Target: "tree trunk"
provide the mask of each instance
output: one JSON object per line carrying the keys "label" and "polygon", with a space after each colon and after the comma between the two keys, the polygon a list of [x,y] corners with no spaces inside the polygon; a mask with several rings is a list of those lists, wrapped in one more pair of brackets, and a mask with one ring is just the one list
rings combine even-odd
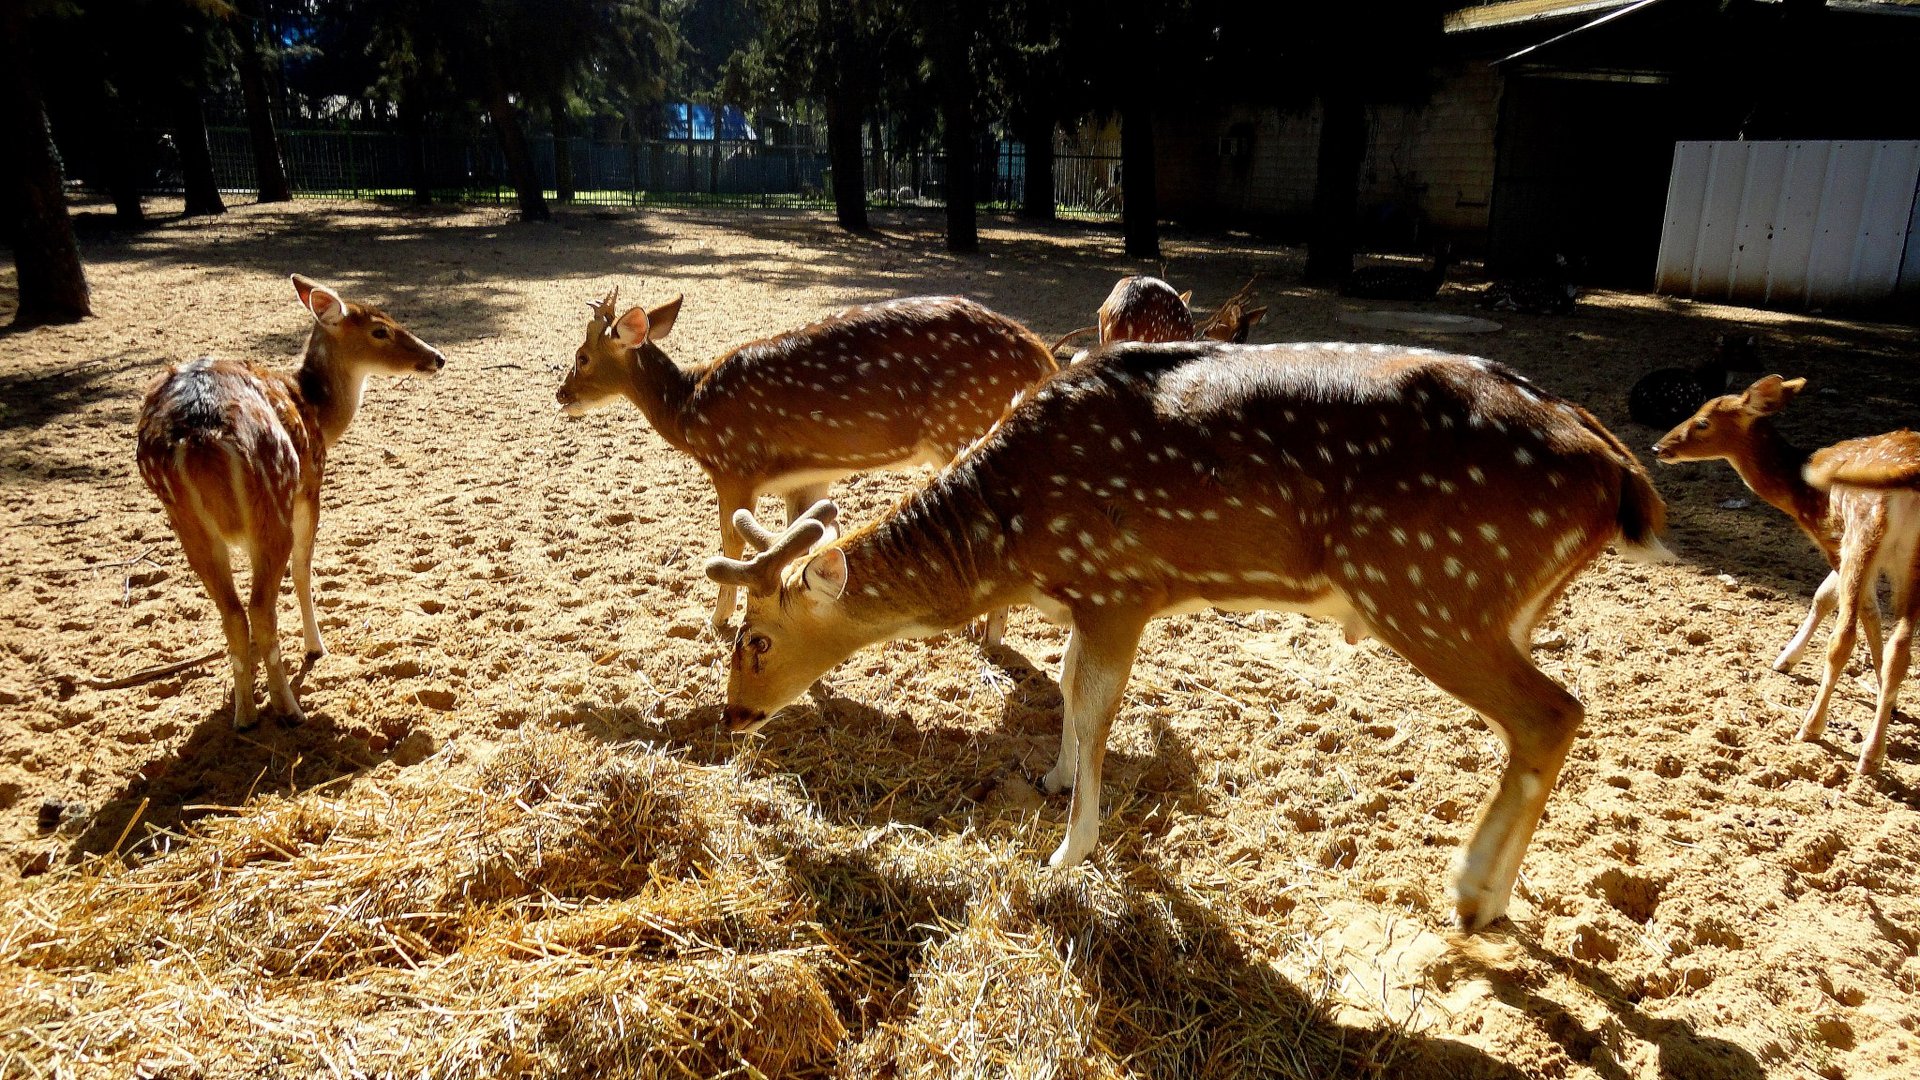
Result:
{"label": "tree trunk", "polygon": [[257,200],[262,203],[290,201],[292,196],[284,165],[282,151],[274,128],[256,23],[251,10],[252,4],[240,6],[234,34],[238,48],[236,63],[248,123],[258,191]]}
{"label": "tree trunk", "polygon": [[827,102],[828,145],[832,177],[832,191],[838,224],[847,231],[865,231],[868,227],[866,193],[863,182],[863,156],[861,142],[862,109],[859,95],[846,73],[840,72]]}
{"label": "tree trunk", "polygon": [[108,186],[115,205],[116,223],[123,228],[139,228],[145,225],[143,202],[143,171],[150,167],[147,141],[138,133],[123,103],[115,96],[109,99],[107,106],[112,112],[111,125],[119,146],[108,154]]}
{"label": "tree trunk", "polygon": [[1157,193],[1155,180],[1154,149],[1150,97],[1136,94],[1121,113],[1122,212],[1126,254],[1138,258],[1157,258],[1159,254],[1157,227]]}
{"label": "tree trunk", "polygon": [[943,143],[946,159],[945,181],[946,231],[946,249],[958,253],[976,252],[979,248],[976,205],[976,182],[979,154],[969,87],[955,75],[947,80],[950,86],[942,101]]}
{"label": "tree trunk", "polygon": [[550,115],[554,152],[557,200],[563,204],[573,202],[575,198],[574,175],[571,140],[571,121],[563,95],[555,93],[548,96],[548,110]]}
{"label": "tree trunk", "polygon": [[400,115],[407,158],[407,166],[413,202],[418,205],[429,205],[432,200],[431,179],[427,155],[427,120],[425,104],[422,98],[423,90],[417,82],[403,89],[400,104]]}
{"label": "tree trunk", "polygon": [[176,90],[174,135],[180,159],[185,200],[184,213],[189,216],[223,214],[226,209],[219,190],[211,155],[201,91],[201,79],[197,74],[190,82]]}
{"label": "tree trunk", "polygon": [[[869,117],[868,124],[869,157],[872,188],[884,188],[888,186],[888,179],[885,172],[885,160],[883,146],[883,130],[880,118],[877,112]],[[863,177],[863,187],[870,186]]]}
{"label": "tree trunk", "polygon": [[1055,219],[1055,165],[1054,142],[1055,117],[1050,103],[1030,102],[1021,115],[1020,137],[1024,147],[1024,169],[1020,215],[1026,218],[1045,221]]}
{"label": "tree trunk", "polygon": [[549,221],[551,214],[544,197],[524,133],[496,63],[490,59],[487,66],[487,109],[498,136],[510,175],[515,188],[522,221]]}
{"label": "tree trunk", "polygon": [[1367,147],[1368,127],[1365,106],[1357,95],[1344,88],[1333,88],[1322,92],[1322,122],[1318,151],[1313,213],[1304,279],[1313,284],[1337,284],[1344,281],[1352,272],[1360,171]]}
{"label": "tree trunk", "polygon": [[66,205],[59,162],[43,106],[29,68],[24,19],[18,5],[7,5],[0,17],[0,113],[0,157],[11,164],[5,167],[6,237],[14,246],[19,302],[12,325],[16,328],[77,321],[91,314],[88,288]]}

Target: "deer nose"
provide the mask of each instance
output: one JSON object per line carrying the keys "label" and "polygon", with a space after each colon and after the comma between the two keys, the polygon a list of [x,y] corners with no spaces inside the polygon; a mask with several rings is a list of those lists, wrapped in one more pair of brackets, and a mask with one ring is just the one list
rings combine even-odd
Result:
{"label": "deer nose", "polygon": [[722,721],[727,730],[734,733],[749,732],[755,730],[765,722],[767,715],[764,711],[751,709],[743,706],[728,705],[723,708]]}

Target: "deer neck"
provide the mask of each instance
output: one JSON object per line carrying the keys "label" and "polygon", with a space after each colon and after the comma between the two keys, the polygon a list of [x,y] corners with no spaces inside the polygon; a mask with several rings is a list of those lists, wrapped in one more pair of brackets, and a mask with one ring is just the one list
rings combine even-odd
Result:
{"label": "deer neck", "polygon": [[1744,452],[1729,459],[1735,470],[1755,494],[1791,517],[1824,548],[1829,544],[1825,523],[1829,502],[1828,495],[1807,484],[1801,475],[1809,453],[1792,445],[1777,432],[1769,421],[1763,420],[1752,425]]}
{"label": "deer neck", "polygon": [[647,341],[628,351],[629,375],[625,387],[626,396],[639,408],[656,431],[678,448],[684,449],[686,419],[685,412],[697,381],[696,377],[673,362],[662,350]]}
{"label": "deer neck", "polygon": [[301,366],[296,375],[300,397],[316,416],[325,445],[332,447],[344,433],[356,415],[362,399],[367,373],[363,368],[343,362],[337,357],[322,330],[316,326],[309,338]]}
{"label": "deer neck", "polygon": [[1020,599],[1021,583],[1010,567],[998,514],[974,485],[956,482],[951,473],[915,495],[886,517],[842,541],[853,580],[838,605],[850,623],[860,627],[868,642],[929,635],[960,624],[982,613]]}

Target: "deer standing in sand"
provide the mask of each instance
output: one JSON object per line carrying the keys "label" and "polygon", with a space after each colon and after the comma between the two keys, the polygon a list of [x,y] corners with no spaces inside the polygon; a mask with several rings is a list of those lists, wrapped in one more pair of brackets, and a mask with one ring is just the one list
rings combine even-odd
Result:
{"label": "deer standing in sand", "polygon": [[[681,368],[656,344],[672,330],[681,306],[680,297],[650,310],[637,306],[616,315],[617,289],[596,305],[583,343],[556,396],[561,410],[575,417],[623,396],[634,403],[666,442],[695,459],[713,482],[719,502],[722,554],[739,558],[745,543],[733,520],[764,492],[785,497],[789,520],[827,495],[831,482],[863,471],[943,464],[998,422],[1014,398],[1058,369],[1048,346],[1018,323],[963,297],[912,298],[859,307],[769,339],[749,343],[699,367]],[[736,609],[736,589],[723,584],[711,621],[719,629]],[[997,642],[1005,620],[1003,612],[990,619],[984,637]]]}
{"label": "deer standing in sand", "polygon": [[[1810,454],[1791,445],[1775,430],[1773,418],[1805,388],[1805,380],[1768,375],[1742,393],[1716,397],[1654,445],[1661,462],[1727,459],[1754,493],[1792,517],[1824,555],[1832,569],[1817,590],[1807,616],[1772,666],[1783,673],[1796,665],[1822,621],[1838,608],[1822,683],[1795,738],[1808,742],[1823,734],[1831,695],[1856,642],[1856,627],[1864,628],[1870,657],[1879,674],[1878,707],[1857,763],[1859,773],[1873,773],[1884,760],[1886,728],[1909,662],[1914,618],[1920,611],[1920,599],[1914,589],[1920,548],[1920,436],[1908,430],[1849,440]],[[1891,581],[1894,633],[1883,642],[1875,586],[1882,575]]]}
{"label": "deer standing in sand", "polygon": [[[255,723],[254,664],[264,661],[271,700],[291,723],[304,719],[285,671],[278,640],[276,609],[281,580],[291,562],[309,660],[325,654],[311,596],[311,566],[327,452],[354,419],[370,375],[435,374],[445,365],[444,356],[373,307],[344,301],[335,291],[293,274],[295,293],[315,319],[299,369],[289,374],[247,362],[206,358],[171,367],[148,388],[137,421],[137,464],[144,482],[159,497],[188,561],[220,612],[234,678],[233,725],[239,730]],[[243,606],[234,584],[229,548],[242,547],[251,566],[251,596]]]}
{"label": "deer standing in sand", "polygon": [[1660,556],[1665,507],[1635,457],[1591,416],[1489,361],[1386,345],[1320,344],[1250,346],[1186,343],[1107,347],[1041,386],[977,445],[878,521],[826,544],[830,504],[811,511],[777,537],[740,518],[761,554],[709,561],[710,577],[749,590],[748,609],[735,641],[723,718],[735,730],[757,727],[842,659],[872,642],[933,633],[997,605],[1029,603],[1072,626],[1061,678],[1064,707],[1060,755],[1041,783],[1050,793],[1072,789],[1068,833],[1049,861],[1059,867],[1082,861],[1097,845],[1100,782],[1107,735],[1147,620],[1206,608],[1291,610],[1338,619],[1350,638],[1375,635],[1503,734],[1511,757],[1465,848],[1455,877],[1456,913],[1465,926],[1482,926],[1504,914],[1522,857],[1584,713],[1580,703],[1530,662],[1531,631],[1568,583],[1611,542],[1630,555]]}

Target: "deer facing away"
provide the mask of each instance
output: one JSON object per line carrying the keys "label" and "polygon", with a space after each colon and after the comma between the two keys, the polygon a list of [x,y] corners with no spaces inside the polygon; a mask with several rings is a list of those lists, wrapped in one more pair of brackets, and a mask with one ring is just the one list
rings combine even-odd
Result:
{"label": "deer facing away", "polygon": [[[325,653],[311,596],[311,565],[327,451],[341,437],[358,410],[366,380],[372,375],[435,374],[445,365],[444,356],[373,307],[345,301],[331,289],[294,274],[292,285],[315,319],[299,369],[291,374],[244,362],[206,358],[171,367],[148,388],[137,426],[137,463],[144,482],[159,498],[190,564],[220,612],[234,678],[233,719],[236,729],[251,726],[257,717],[253,693],[254,665],[264,661],[271,700],[292,723],[304,718],[287,677],[278,642],[276,607],[282,577],[291,563],[309,660]],[[251,596],[243,605],[234,584],[229,551],[242,547],[251,566]]]}
{"label": "deer facing away", "polygon": [[[1863,627],[1879,679],[1876,717],[1865,737],[1856,769],[1863,774],[1876,771],[1884,759],[1887,726],[1909,663],[1914,620],[1920,609],[1915,583],[1920,571],[1920,435],[1905,430],[1843,442],[1810,454],[1792,447],[1774,430],[1773,419],[1805,387],[1805,380],[1768,375],[1740,394],[1715,398],[1657,443],[1655,453],[1665,462],[1726,458],[1754,493],[1790,515],[1821,550],[1833,568],[1817,590],[1808,615],[1773,666],[1785,672],[1797,663],[1821,622],[1838,607],[1821,684],[1796,737],[1807,742],[1823,734],[1832,692],[1856,642],[1856,627]],[[1875,585],[1885,575],[1892,587],[1893,634],[1883,642]]]}
{"label": "deer facing away", "polygon": [[1563,589],[1611,541],[1630,553],[1658,556],[1665,508],[1636,459],[1593,418],[1496,363],[1392,346],[1337,344],[1253,346],[1189,343],[1107,347],[1043,385],[976,446],[877,522],[823,545],[830,506],[809,513],[778,537],[750,527],[759,556],[710,560],[710,577],[749,590],[748,609],[735,640],[723,717],[733,729],[755,728],[843,658],[872,642],[933,633],[999,604],[1030,603],[1072,627],[1062,673],[1064,708],[1060,752],[1042,787],[1072,793],[1067,835],[1049,860],[1058,867],[1083,860],[1097,844],[1100,777],[1107,735],[1147,620],[1207,608],[1291,610],[1338,619],[1351,637],[1373,634],[1504,734],[1511,757],[1464,850],[1455,877],[1456,912],[1463,925],[1482,926],[1504,914],[1520,862],[1583,715],[1582,705],[1530,662],[1531,630]]}
{"label": "deer facing away", "polygon": [[[944,464],[1001,418],[1015,397],[1058,369],[1048,347],[1017,322],[961,297],[914,298],[858,307],[796,330],[744,345],[698,368],[682,369],[655,344],[669,334],[680,310],[680,297],[651,310],[636,306],[616,317],[617,289],[596,305],[582,346],[556,395],[561,410],[575,417],[622,396],[633,402],[667,443],[694,458],[712,480],[719,500],[722,553],[737,559],[745,543],[733,520],[763,492],[784,496],[790,518],[827,495],[830,482],[862,471]],[[716,628],[726,625],[736,608],[736,589],[723,584],[712,619]],[[986,637],[996,641],[1001,620],[990,620]]]}

